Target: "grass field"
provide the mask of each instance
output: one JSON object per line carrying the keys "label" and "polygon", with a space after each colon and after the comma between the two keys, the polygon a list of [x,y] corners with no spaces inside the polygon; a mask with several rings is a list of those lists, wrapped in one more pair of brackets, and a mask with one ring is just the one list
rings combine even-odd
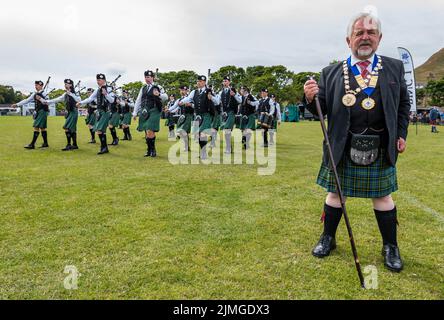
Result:
{"label": "grass field", "polygon": [[[385,299],[444,299],[444,132],[432,135],[429,128],[420,126],[418,136],[411,127],[407,153],[401,156],[398,163],[398,179],[401,190],[393,195],[397,203],[400,223],[399,242],[406,269],[401,274],[394,274],[384,269],[381,253],[381,240],[370,201],[350,198],[348,209],[362,265],[377,266],[379,286],[377,290],[360,290],[344,222],[340,225],[337,236],[338,248],[329,258],[322,260],[313,258],[310,252],[321,232],[320,216],[325,192],[315,184],[321,157],[321,132],[318,122],[286,123],[281,126],[278,138],[276,174],[269,176],[257,176],[257,165],[190,165],[172,166],[167,159],[167,152],[172,143],[167,141],[167,129],[163,126],[157,142],[159,158],[144,158],[145,146],[142,136],[133,129],[133,142],[123,142],[106,156],[97,157],[98,145],[88,145],[89,132],[79,118],[79,151],[67,153],[60,152],[66,141],[62,130],[63,118],[49,117],[49,150],[23,150],[32,137],[31,117],[0,117],[0,298],[7,299]],[[76,291],[64,289],[65,269],[66,265],[74,265],[81,274]]]}

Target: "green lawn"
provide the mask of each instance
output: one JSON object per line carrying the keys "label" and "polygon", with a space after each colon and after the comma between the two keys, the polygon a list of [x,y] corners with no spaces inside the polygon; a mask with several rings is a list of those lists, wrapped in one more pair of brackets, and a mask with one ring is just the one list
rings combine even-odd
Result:
{"label": "green lawn", "polygon": [[[62,130],[63,118],[49,117],[49,150],[23,150],[32,137],[31,117],[0,117],[0,244],[0,298],[9,299],[337,299],[444,299],[444,169],[444,133],[431,135],[429,127],[420,126],[418,136],[411,127],[407,151],[398,161],[399,191],[394,195],[399,211],[399,243],[405,266],[403,273],[395,274],[384,269],[381,253],[381,240],[370,201],[350,199],[348,209],[362,265],[375,265],[378,270],[379,289],[375,290],[362,290],[359,285],[344,222],[340,225],[337,236],[338,248],[329,258],[322,260],[312,257],[310,252],[321,232],[320,216],[325,192],[314,183],[320,163],[322,134],[318,122],[286,123],[281,126],[278,139],[276,174],[269,176],[257,176],[257,165],[190,165],[172,166],[167,159],[168,148],[174,143],[166,141],[167,129],[163,126],[157,142],[159,158],[144,158],[145,146],[141,133],[133,131],[134,141],[123,142],[106,156],[97,156],[98,146],[88,145],[89,133],[84,125],[83,118],[79,119],[79,151],[67,153],[60,152],[66,141]],[[81,274],[77,290],[66,290],[63,284],[66,265],[75,265]]]}

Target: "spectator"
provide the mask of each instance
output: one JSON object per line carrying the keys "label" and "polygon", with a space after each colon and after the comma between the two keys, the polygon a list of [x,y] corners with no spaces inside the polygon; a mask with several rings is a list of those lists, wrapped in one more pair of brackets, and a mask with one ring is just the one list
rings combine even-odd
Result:
{"label": "spectator", "polygon": [[434,133],[438,133],[436,126],[439,116],[439,112],[437,108],[436,107],[432,107],[429,114],[431,127],[431,132]]}

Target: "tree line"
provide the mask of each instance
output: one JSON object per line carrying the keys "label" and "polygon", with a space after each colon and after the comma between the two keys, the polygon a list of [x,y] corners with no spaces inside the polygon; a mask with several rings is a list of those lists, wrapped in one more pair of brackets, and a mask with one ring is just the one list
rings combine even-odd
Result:
{"label": "tree line", "polygon": [[[213,86],[214,91],[218,92],[221,89],[223,77],[228,76],[231,78],[231,83],[237,90],[242,85],[250,88],[253,94],[258,95],[262,88],[267,88],[269,92],[275,94],[278,100],[281,105],[295,104],[299,103],[303,95],[303,86],[308,76],[314,75],[317,80],[319,77],[319,72],[304,72],[296,73],[279,64],[278,66],[253,66],[245,68],[233,66],[225,66],[210,74],[208,83]],[[186,85],[193,89],[196,83],[197,73],[190,70],[183,70],[179,71],[161,72],[158,73],[156,82],[163,87],[168,94],[172,94],[179,95],[179,86]],[[419,105],[422,102],[426,105],[444,106],[444,77],[440,80],[435,80],[429,81],[426,87],[417,90],[417,99]],[[26,97],[19,91],[14,90],[13,86],[0,85],[0,104],[10,104],[18,102]],[[144,83],[141,81],[136,81],[117,85],[129,91],[131,97],[135,99]],[[63,94],[64,89],[57,89],[50,93],[50,98],[54,98]],[[62,110],[64,107],[62,103],[57,104],[57,110]],[[86,93],[82,93],[82,98],[86,98]]]}

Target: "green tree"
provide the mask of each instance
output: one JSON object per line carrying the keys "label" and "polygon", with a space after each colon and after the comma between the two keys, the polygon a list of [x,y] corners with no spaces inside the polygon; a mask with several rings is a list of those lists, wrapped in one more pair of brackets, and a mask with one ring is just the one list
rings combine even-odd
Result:
{"label": "green tree", "polygon": [[435,80],[429,81],[425,89],[428,96],[432,105],[440,106],[444,106],[444,78],[440,80]]}
{"label": "green tree", "polygon": [[173,71],[164,73],[158,73],[158,77],[156,82],[163,87],[165,91],[169,94],[175,94],[177,97],[179,94],[179,87],[185,85],[191,87],[189,88],[194,88],[194,84],[195,84],[198,76],[196,72],[187,70],[182,70],[177,72]]}
{"label": "green tree", "polygon": [[138,95],[141,88],[142,88],[143,84],[141,81],[136,81],[138,82],[132,82],[122,85],[122,89],[126,90],[129,92],[129,96],[134,100],[136,99]]}
{"label": "green tree", "polygon": [[245,79],[245,75],[246,73],[244,69],[240,67],[232,66],[226,66],[221,68],[217,71],[211,74],[210,82],[217,91],[222,87],[223,77],[229,76],[231,80],[231,85],[239,88],[243,83]]}
{"label": "green tree", "polygon": [[[65,92],[65,90],[63,89],[57,89],[53,91],[49,94],[49,99],[53,99],[58,97],[64,94]],[[66,109],[64,108],[66,108],[64,103],[62,102],[60,102],[56,104],[56,111],[59,112]]]}

